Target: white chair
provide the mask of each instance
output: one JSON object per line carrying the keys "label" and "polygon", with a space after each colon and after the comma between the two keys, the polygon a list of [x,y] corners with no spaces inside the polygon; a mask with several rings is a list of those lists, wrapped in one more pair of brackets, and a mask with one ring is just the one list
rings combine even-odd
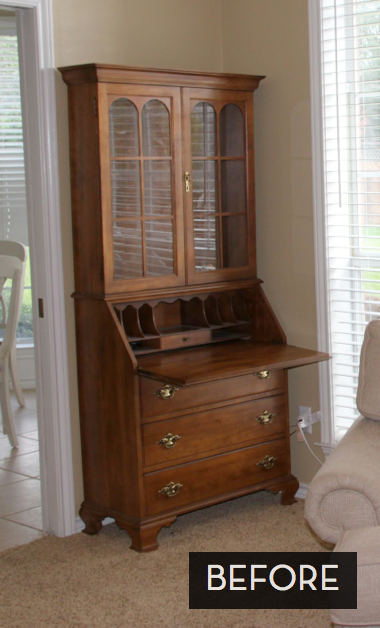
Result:
{"label": "white chair", "polygon": [[[11,377],[17,399],[21,407],[25,404],[18,373],[16,350],[16,331],[20,315],[25,273],[25,264],[27,257],[27,250],[21,243],[6,241],[0,241],[0,300],[3,311],[3,319],[0,325],[0,329],[4,329],[4,336],[0,346],[0,370],[1,374],[0,389],[0,400],[3,424],[3,431],[7,434],[12,447],[18,447],[18,440],[13,421],[10,402],[9,381]],[[12,281],[10,298],[8,309],[4,297],[4,285],[8,278]]]}
{"label": "white chair", "polygon": [[[27,250],[25,246],[18,242],[4,240],[0,240],[0,255],[16,256],[23,264],[23,269],[20,288],[22,296],[23,292],[25,275],[25,270],[27,258]],[[25,401],[19,378],[17,358],[16,347],[16,334],[15,336],[10,359],[10,372],[14,391],[20,406],[25,407]],[[2,293],[0,288],[0,301],[2,305],[3,319],[0,324],[0,329],[5,328],[6,318],[6,307],[3,298]]]}

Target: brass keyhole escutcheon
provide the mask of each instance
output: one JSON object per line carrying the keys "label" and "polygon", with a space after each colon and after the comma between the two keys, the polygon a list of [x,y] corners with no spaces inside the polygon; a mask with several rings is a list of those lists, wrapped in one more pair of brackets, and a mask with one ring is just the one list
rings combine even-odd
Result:
{"label": "brass keyhole escutcheon", "polygon": [[179,490],[184,486],[180,483],[170,482],[167,485],[158,491],[159,493],[168,497],[172,497],[178,494]]}
{"label": "brass keyhole escutcheon", "polygon": [[166,448],[173,448],[176,444],[176,442],[182,437],[179,435],[174,435],[170,433],[169,432],[166,436],[157,441],[157,444],[161,445]]}
{"label": "brass keyhole escutcheon", "polygon": [[261,461],[257,463],[257,466],[260,466],[262,469],[267,470],[271,469],[274,465],[274,464],[277,459],[277,457],[266,455]]}
{"label": "brass keyhole escutcheon", "polygon": [[272,373],[273,372],[269,370],[265,370],[263,371],[262,371],[254,373],[254,375],[260,379],[269,379]]}
{"label": "brass keyhole escutcheon", "polygon": [[160,389],[155,392],[154,395],[159,397],[162,399],[166,400],[172,398],[174,395],[179,389],[179,388],[170,384],[166,384]]}
{"label": "brass keyhole escutcheon", "polygon": [[260,415],[261,416],[256,417],[256,421],[257,421],[262,424],[268,424],[272,422],[273,418],[275,415],[275,413],[272,413],[266,410]]}

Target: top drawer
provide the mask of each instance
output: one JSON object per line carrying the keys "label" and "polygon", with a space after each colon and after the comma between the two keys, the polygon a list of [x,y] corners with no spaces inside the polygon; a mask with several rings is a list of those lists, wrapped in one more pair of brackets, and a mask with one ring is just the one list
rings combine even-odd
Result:
{"label": "top drawer", "polygon": [[164,389],[165,383],[140,376],[140,405],[142,418],[146,418],[181,412],[190,408],[203,406],[208,404],[230,400],[265,392],[284,388],[284,370],[271,371],[268,378],[261,379],[258,375],[252,374],[209,382],[201,384],[180,387],[176,390],[170,384],[169,396]]}

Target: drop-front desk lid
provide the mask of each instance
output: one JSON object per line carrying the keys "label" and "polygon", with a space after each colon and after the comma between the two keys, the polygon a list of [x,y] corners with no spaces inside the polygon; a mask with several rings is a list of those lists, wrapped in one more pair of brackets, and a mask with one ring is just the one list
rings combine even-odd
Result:
{"label": "drop-front desk lid", "polygon": [[199,347],[137,356],[138,370],[140,375],[175,384],[181,386],[194,384],[268,370],[284,369],[296,367],[326,360],[331,356],[325,353],[289,345],[248,340],[235,340],[235,341],[217,344],[204,345]]}

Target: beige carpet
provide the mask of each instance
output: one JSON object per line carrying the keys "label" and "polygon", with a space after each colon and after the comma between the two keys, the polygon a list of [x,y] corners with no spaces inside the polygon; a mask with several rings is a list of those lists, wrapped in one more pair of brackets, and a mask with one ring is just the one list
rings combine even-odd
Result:
{"label": "beige carpet", "polygon": [[98,536],[90,537],[82,533],[63,539],[49,537],[0,553],[0,627],[5,628],[202,628],[330,628],[328,610],[188,610],[188,551],[320,551],[325,550],[313,536],[303,520],[303,501],[287,508],[279,505],[279,497],[266,493],[259,493],[179,517],[171,528],[160,531],[158,551],[142,555],[129,550],[129,536],[112,524],[106,526]]}

